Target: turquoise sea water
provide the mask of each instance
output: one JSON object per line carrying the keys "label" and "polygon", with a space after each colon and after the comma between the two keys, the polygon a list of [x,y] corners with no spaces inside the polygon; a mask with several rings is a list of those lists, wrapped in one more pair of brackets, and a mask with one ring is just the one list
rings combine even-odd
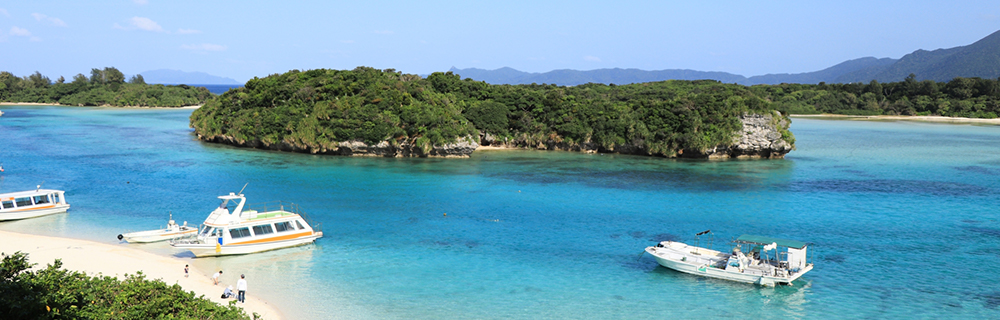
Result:
{"label": "turquoise sea water", "polygon": [[[164,226],[169,211],[178,220],[197,225],[217,203],[216,196],[238,191],[246,183],[249,203],[282,200],[296,202],[326,234],[314,245],[245,256],[191,260],[205,274],[221,268],[232,283],[241,272],[247,274],[251,293],[277,304],[290,319],[444,319],[571,318],[591,319],[736,318],[995,318],[1000,312],[1000,224],[997,205],[1000,197],[1000,127],[896,122],[872,122],[793,119],[798,148],[781,161],[686,161],[647,157],[534,151],[477,151],[471,159],[396,159],[320,156],[242,149],[198,142],[187,125],[191,110],[132,110],[97,108],[4,106],[0,124],[0,191],[27,190],[44,181],[44,187],[66,190],[72,209],[66,214],[0,224],[0,229],[118,243],[115,234]],[[716,247],[723,250],[728,239],[747,233],[810,241],[810,259],[817,267],[790,287],[766,288],[690,276],[659,267],[642,249],[660,240],[673,239],[694,243],[694,233],[713,229]],[[186,256],[163,244],[139,245],[120,244],[164,254]]]}

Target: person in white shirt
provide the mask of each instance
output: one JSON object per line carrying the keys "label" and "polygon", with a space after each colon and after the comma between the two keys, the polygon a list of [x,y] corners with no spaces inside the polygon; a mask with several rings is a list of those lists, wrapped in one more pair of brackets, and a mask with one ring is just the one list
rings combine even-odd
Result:
{"label": "person in white shirt", "polygon": [[221,269],[218,273],[214,274],[212,278],[214,283],[214,285],[218,285],[219,281],[220,282],[219,278],[222,274],[223,272]]}
{"label": "person in white shirt", "polygon": [[237,283],[237,289],[238,293],[237,296],[237,300],[242,303],[245,303],[245,293],[247,289],[247,283],[245,279],[245,275],[241,274],[240,279]]}

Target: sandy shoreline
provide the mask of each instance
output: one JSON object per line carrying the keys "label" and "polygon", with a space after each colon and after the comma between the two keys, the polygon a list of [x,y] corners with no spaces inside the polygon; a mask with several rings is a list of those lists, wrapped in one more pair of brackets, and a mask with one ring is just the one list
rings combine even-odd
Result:
{"label": "sandy shoreline", "polygon": [[[234,299],[223,299],[219,297],[227,284],[234,287],[240,274],[223,274],[221,283],[217,286],[212,284],[211,275],[217,270],[197,270],[190,259],[162,256],[133,248],[129,248],[127,244],[116,245],[106,244],[84,240],[34,235],[0,231],[0,251],[8,255],[20,251],[28,253],[29,262],[36,264],[35,269],[43,268],[57,259],[62,259],[64,269],[84,272],[92,276],[98,273],[108,276],[116,276],[120,278],[125,274],[134,274],[140,270],[149,279],[159,279],[170,285],[179,284],[187,291],[192,291],[222,305],[226,305]],[[236,304],[250,315],[255,312],[268,320],[281,319],[281,315],[276,307],[256,297],[253,291],[266,289],[260,287],[254,288],[253,275],[248,275],[248,286],[246,304]],[[190,277],[184,278],[183,269],[186,264],[190,265]]]}
{"label": "sandy shoreline", "polygon": [[930,122],[938,123],[969,124],[1000,125],[1000,118],[991,119],[975,118],[948,117],[940,116],[893,116],[885,115],[869,116],[849,115],[827,114],[793,114],[789,117],[796,118],[821,118],[841,120],[885,121],[907,121]]}

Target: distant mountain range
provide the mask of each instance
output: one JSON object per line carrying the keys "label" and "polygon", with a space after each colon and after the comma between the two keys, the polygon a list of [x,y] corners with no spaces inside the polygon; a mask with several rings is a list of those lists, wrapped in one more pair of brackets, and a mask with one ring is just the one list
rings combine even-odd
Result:
{"label": "distant mountain range", "polygon": [[728,83],[737,83],[746,85],[792,83],[815,84],[820,82],[835,83],[868,82],[875,80],[882,82],[902,81],[911,73],[915,75],[917,80],[930,80],[945,82],[957,77],[976,77],[994,79],[1000,77],[1000,30],[970,45],[931,51],[917,50],[898,59],[868,57],[849,60],[819,71],[793,74],[769,74],[749,77],[723,72],[710,72],[682,69],[650,71],[635,69],[602,69],[583,71],[563,69],[540,73],[523,72],[507,67],[491,70],[473,68],[459,69],[453,67],[449,70],[463,77],[495,84],[539,84],[576,85],[588,83],[623,84],[670,80],[691,80],[710,79]]}
{"label": "distant mountain range", "polygon": [[152,70],[138,73],[142,75],[145,82],[151,84],[183,84],[194,85],[198,84],[203,85],[211,84],[226,85],[242,85],[234,79],[211,75],[203,72],[187,72],[176,70],[160,69],[158,70]]}

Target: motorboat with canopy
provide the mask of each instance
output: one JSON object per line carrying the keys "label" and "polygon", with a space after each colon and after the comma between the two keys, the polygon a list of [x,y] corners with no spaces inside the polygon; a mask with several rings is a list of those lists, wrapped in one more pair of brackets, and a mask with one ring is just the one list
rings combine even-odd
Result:
{"label": "motorboat with canopy", "polygon": [[[742,235],[733,241],[733,250],[727,253],[674,241],[662,241],[655,246],[647,247],[645,251],[653,256],[661,266],[685,273],[701,276],[766,286],[789,285],[813,268],[813,264],[807,262],[807,243],[799,241],[752,235]],[[710,234],[710,230],[697,234],[700,235]]]}

